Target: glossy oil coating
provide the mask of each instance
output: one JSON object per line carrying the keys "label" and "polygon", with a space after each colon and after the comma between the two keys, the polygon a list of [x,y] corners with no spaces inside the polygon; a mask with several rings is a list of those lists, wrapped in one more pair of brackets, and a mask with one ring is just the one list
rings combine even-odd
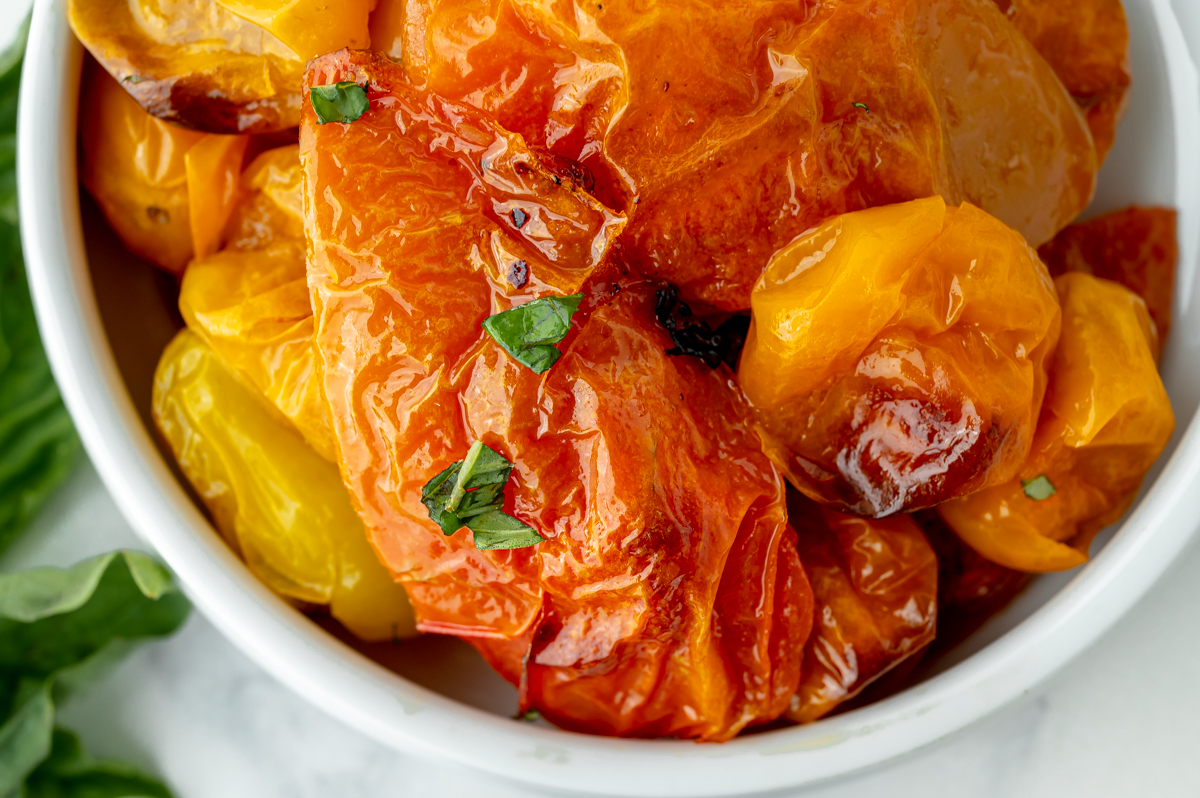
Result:
{"label": "glossy oil coating", "polygon": [[[670,340],[654,319],[654,287],[623,278],[619,286],[602,280],[611,246],[625,221],[582,190],[580,174],[558,161],[545,161],[480,111],[410,86],[401,67],[369,53],[341,53],[311,63],[308,86],[351,80],[367,86],[371,109],[355,123],[318,125],[307,110],[300,130],[317,335],[342,469],[378,551],[410,593],[423,630],[472,637],[521,688],[522,704],[566,728],[606,734],[726,739],[748,725],[772,720],[784,710],[799,678],[800,655],[811,617],[811,596],[785,516],[783,484],[746,421],[747,409],[727,370],[712,371],[696,359],[667,357]],[[468,528],[444,537],[419,501],[421,486],[464,453],[479,439],[515,464],[504,508],[548,538],[534,547],[508,551],[477,551]],[[588,294],[556,366],[539,376],[511,358],[479,328],[486,316],[536,297],[582,289]],[[528,280],[519,288],[506,278],[515,259],[527,261]]]}
{"label": "glossy oil coating", "polygon": [[679,285],[685,298],[729,309],[746,309],[753,284],[774,252],[823,218],[852,210],[940,194],[951,203],[969,201],[996,216],[1039,245],[1083,210],[1092,195],[1097,159],[1084,118],[1049,66],[988,0],[750,0],[734,3],[681,0],[541,3],[521,0],[407,0],[402,22],[387,25],[411,80],[445,96],[478,106],[531,143],[583,164],[595,176],[597,196],[631,217],[620,249],[639,270]]}
{"label": "glossy oil coating", "polygon": [[277,38],[303,61],[348,47],[363,49],[369,47],[368,15],[375,4],[374,0],[248,0],[215,0],[216,4],[257,25]]}
{"label": "glossy oil coating", "polygon": [[805,649],[802,679],[786,713],[789,719],[802,724],[822,717],[932,642],[938,625],[938,560],[920,528],[906,515],[871,520],[842,514],[795,495],[789,502],[790,515],[798,533],[798,550],[813,591],[815,604],[813,630]]}
{"label": "glossy oil coating", "polygon": [[1176,266],[1178,258],[1177,215],[1173,209],[1132,207],[1069,226],[1051,241],[1039,248],[1039,255],[1053,276],[1078,271],[1120,283],[1142,297],[1156,327],[1156,359],[1170,332]]}
{"label": "glossy oil coating", "polygon": [[271,33],[229,11],[214,0],[68,0],[69,23],[78,38],[107,71],[152,115],[201,131],[216,133],[264,133],[297,125],[304,60]]}
{"label": "glossy oil coating", "polygon": [[1101,163],[1111,148],[1117,125],[1127,105],[1127,94],[1131,79],[1128,49],[1129,33],[1122,0],[996,0],[997,5],[1048,62],[1064,85],[1084,111]]}
{"label": "glossy oil coating", "polygon": [[236,188],[248,137],[201,134],[166,123],[146,113],[110,76],[95,68],[86,70],[80,113],[87,123],[80,125],[81,152],[80,180],[97,201],[107,220],[131,252],[169,271],[180,273],[193,256],[213,253],[219,247],[223,228],[237,200]]}
{"label": "glossy oil coating", "polygon": [[[1174,415],[1154,362],[1156,333],[1143,301],[1123,286],[1082,273],[1070,273],[1055,279],[1063,310],[1063,333],[1051,367],[1051,379],[1032,452],[1015,479],[938,507],[941,516],[967,544],[988,559],[1009,568],[1032,572],[1064,570],[1086,562],[1089,544],[1097,531],[1120,518],[1132,503],[1145,474],[1161,452],[1174,428]],[[1046,477],[1056,491],[1047,498],[1032,498],[1024,492],[1023,482]]]}
{"label": "glossy oil coating", "polygon": [[371,550],[334,465],[315,454],[288,423],[278,418],[263,400],[244,385],[197,336],[184,330],[166,348],[155,376],[153,407],[156,424],[186,477],[204,502],[221,533],[263,583],[281,595],[304,603],[328,605],[332,615],[363,640],[385,640],[416,634],[413,613],[405,595]]}
{"label": "glossy oil coating", "polygon": [[925,507],[1011,479],[1027,456],[1045,389],[1047,360],[1058,337],[1060,314],[1054,288],[1043,265],[1021,236],[973,206],[949,207],[938,197],[836,216],[777,253],[753,293],[751,326],[738,369],[739,381],[766,433],[768,453],[799,489],[816,500],[865,516],[880,516]]}
{"label": "glossy oil coating", "polygon": [[220,253],[193,261],[182,278],[179,306],[185,322],[233,369],[287,418],[319,454],[331,461],[335,458],[332,434],[313,337],[315,329],[307,282],[299,151],[295,144],[261,153],[241,176],[242,199],[227,228],[229,242]]}

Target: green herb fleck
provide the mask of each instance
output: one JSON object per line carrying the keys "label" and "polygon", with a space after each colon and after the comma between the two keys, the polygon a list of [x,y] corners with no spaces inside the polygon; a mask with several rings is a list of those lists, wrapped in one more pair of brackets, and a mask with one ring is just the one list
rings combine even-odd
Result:
{"label": "green herb fleck", "polygon": [[369,102],[365,89],[357,83],[347,81],[329,85],[311,87],[310,92],[310,102],[317,115],[319,125],[331,122],[349,123],[358,120],[369,108]]}
{"label": "green herb fleck", "polygon": [[854,107],[863,110],[868,114],[870,114],[870,109],[866,104],[859,102],[853,102],[852,105]]}
{"label": "green herb fleck", "polygon": [[530,709],[516,715],[514,719],[525,722],[533,723],[542,719],[542,715],[537,709]]}
{"label": "green herb fleck", "polygon": [[577,294],[560,297],[550,297],[539,299],[489,317],[483,321],[483,329],[516,360],[539,375],[552,367],[561,356],[561,352],[553,345],[561,342],[569,331],[572,317],[577,310],[584,295]]}
{"label": "green herb fleck", "polygon": [[432,478],[423,488],[421,500],[433,520],[447,537],[465,526],[473,532],[476,548],[480,550],[511,549],[535,545],[544,539],[537,531],[515,518],[503,512],[504,488],[514,467],[504,457],[477,440],[462,461],[453,464]]}
{"label": "green herb fleck", "polygon": [[1056,493],[1056,489],[1046,476],[1043,474],[1031,480],[1023,480],[1022,485],[1025,495],[1029,498],[1036,501],[1042,501],[1051,497]]}
{"label": "green herb fleck", "polygon": [[148,80],[148,78],[138,75],[134,74],[130,74],[123,78],[123,82],[134,84],[137,84]]}

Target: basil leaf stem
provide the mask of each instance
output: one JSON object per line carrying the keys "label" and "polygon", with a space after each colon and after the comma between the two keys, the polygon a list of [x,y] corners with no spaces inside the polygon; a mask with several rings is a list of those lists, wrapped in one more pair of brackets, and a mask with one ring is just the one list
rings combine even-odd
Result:
{"label": "basil leaf stem", "polygon": [[319,125],[331,122],[349,123],[358,120],[369,108],[369,102],[365,89],[355,82],[345,81],[332,84],[310,88],[310,102],[317,115]]}
{"label": "basil leaf stem", "polygon": [[538,374],[544,373],[554,365],[562,354],[554,345],[560,343],[570,330],[571,320],[583,297],[582,293],[558,297],[545,297],[488,317],[482,324],[485,331],[516,360]]}

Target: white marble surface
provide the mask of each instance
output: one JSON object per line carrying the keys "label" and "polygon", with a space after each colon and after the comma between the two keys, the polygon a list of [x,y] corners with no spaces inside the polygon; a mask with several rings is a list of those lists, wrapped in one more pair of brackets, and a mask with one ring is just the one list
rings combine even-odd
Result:
{"label": "white marble surface", "polygon": [[[885,794],[897,798],[988,798],[1200,796],[1200,582],[1200,547],[1194,545],[1142,602],[1099,643],[1049,681],[1000,712],[941,743],[869,773],[796,794],[810,798],[855,798]],[[531,793],[440,762],[421,761],[383,748],[318,711],[274,681],[224,640],[204,619],[196,615],[175,639],[140,650],[104,683],[62,710],[63,721],[80,732],[91,753],[133,761],[165,777],[182,798],[375,798],[393,796],[510,798]],[[0,568],[69,563],[94,553],[138,543],[88,464],[84,462],[33,529],[0,563]],[[1193,52],[1200,52],[1200,0],[1173,0],[1192,36]],[[0,42],[16,26],[30,0],[0,0]]]}

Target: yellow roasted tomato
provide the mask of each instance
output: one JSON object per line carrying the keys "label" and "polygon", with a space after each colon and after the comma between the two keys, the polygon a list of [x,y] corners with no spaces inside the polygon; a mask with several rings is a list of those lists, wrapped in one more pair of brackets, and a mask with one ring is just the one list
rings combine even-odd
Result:
{"label": "yellow roasted tomato", "polygon": [[1044,266],[1019,234],[967,203],[954,209],[936,197],[834,217],[800,237],[774,257],[752,294],[752,321],[737,375],[766,435],[768,452],[797,488],[814,499],[862,515],[877,517],[933,505],[1013,478],[1028,454],[1046,385],[1046,362],[1058,337],[1060,313],[1052,282]]}
{"label": "yellow roasted tomato", "polygon": [[1015,479],[939,507],[940,515],[969,546],[991,561],[1013,569],[1031,572],[1066,570],[1085,562],[1092,537],[1103,527],[1119,519],[1133,502],[1146,472],[1162,452],[1174,428],[1174,415],[1155,365],[1156,333],[1143,300],[1121,285],[1083,273],[1068,273],[1055,280],[1063,309],[1062,335],[1051,366],[1051,379],[1032,452]]}
{"label": "yellow roasted tomato", "polygon": [[304,59],[268,31],[228,10],[213,0],[68,0],[69,21],[77,37],[106,70],[152,115],[201,131],[217,133],[263,133],[296,126],[301,104],[300,88]]}
{"label": "yellow roasted tomato", "polygon": [[187,325],[291,422],[317,452],[330,461],[335,457],[328,413],[323,396],[319,362],[313,347],[314,323],[307,283],[301,200],[301,168],[297,145],[270,150],[257,157],[242,177],[243,200],[230,219],[227,248],[209,257],[191,262],[182,282],[179,307]]}
{"label": "yellow roasted tomato", "polygon": [[287,423],[277,418],[259,397],[246,387],[196,335],[184,330],[166,348],[155,376],[153,406],[155,421],[185,476],[207,506],[218,529],[260,581],[282,596],[302,602],[329,606],[332,615],[363,640],[386,640],[415,634],[415,622],[407,597],[375,557],[335,466],[315,453]]}
{"label": "yellow roasted tomato", "polygon": [[375,4],[372,0],[257,0],[215,0],[218,5],[251,22],[271,33],[305,61],[317,56],[348,47],[364,49],[369,45],[368,16]]}
{"label": "yellow roasted tomato", "polygon": [[236,202],[238,182],[248,136],[209,135],[186,130],[150,116],[110,77],[99,70],[88,70],[81,106],[81,180],[98,203],[110,224],[131,252],[169,271],[180,273],[192,257],[207,255],[219,249],[225,224]]}

